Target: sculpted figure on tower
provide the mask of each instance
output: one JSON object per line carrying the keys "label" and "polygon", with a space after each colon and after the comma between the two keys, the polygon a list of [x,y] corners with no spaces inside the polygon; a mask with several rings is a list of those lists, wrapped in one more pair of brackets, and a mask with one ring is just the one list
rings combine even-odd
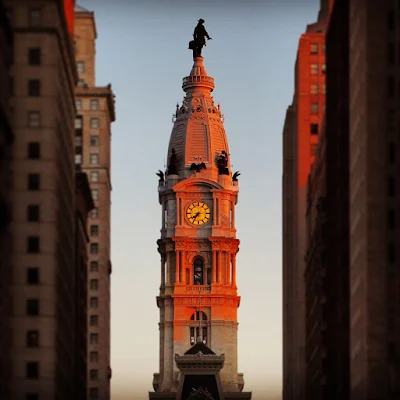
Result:
{"label": "sculpted figure on tower", "polygon": [[203,19],[199,19],[198,22],[197,26],[195,27],[193,36],[194,40],[190,42],[189,43],[189,47],[193,52],[193,59],[203,56],[201,55],[203,46],[206,46],[206,37],[208,40],[212,40],[212,39],[208,34],[203,24],[204,24],[205,21]]}

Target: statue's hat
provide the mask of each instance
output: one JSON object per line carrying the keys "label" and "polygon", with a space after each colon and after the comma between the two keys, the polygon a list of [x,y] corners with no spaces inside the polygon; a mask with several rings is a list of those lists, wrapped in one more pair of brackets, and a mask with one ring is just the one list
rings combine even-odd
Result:
{"label": "statue's hat", "polygon": [[203,23],[206,22],[202,19],[199,19],[198,21],[199,23]]}

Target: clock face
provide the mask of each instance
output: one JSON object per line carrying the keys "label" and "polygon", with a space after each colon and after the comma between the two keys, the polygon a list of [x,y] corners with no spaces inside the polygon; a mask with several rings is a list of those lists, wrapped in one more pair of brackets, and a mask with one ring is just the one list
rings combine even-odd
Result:
{"label": "clock face", "polygon": [[192,225],[199,226],[206,224],[209,220],[211,216],[211,211],[207,204],[203,202],[193,202],[187,209],[186,214],[189,221]]}

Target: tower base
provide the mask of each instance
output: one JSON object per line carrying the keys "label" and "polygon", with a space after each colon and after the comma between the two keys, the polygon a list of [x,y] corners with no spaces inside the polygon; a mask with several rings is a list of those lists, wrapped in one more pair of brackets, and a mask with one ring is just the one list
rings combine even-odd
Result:
{"label": "tower base", "polygon": [[[175,361],[180,372],[178,387],[176,392],[149,392],[149,400],[226,400],[243,399],[250,400],[252,396],[252,392],[224,392],[222,386],[219,374],[224,365],[225,357],[222,353],[219,357],[200,340],[187,351],[183,356],[175,355]],[[156,390],[159,385],[154,386]],[[242,388],[244,383],[242,382]]]}

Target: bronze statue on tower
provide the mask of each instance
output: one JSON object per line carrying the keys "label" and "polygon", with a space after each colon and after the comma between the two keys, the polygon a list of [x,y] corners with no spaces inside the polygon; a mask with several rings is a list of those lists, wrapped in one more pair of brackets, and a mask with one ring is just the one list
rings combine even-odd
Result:
{"label": "bronze statue on tower", "polygon": [[195,39],[189,42],[189,47],[193,52],[193,59],[198,58],[196,57],[201,57],[202,48],[206,45],[206,37],[208,40],[212,40],[212,39],[207,32],[203,24],[204,24],[205,21],[203,19],[199,19],[198,22],[197,26],[195,27],[193,37]]}

